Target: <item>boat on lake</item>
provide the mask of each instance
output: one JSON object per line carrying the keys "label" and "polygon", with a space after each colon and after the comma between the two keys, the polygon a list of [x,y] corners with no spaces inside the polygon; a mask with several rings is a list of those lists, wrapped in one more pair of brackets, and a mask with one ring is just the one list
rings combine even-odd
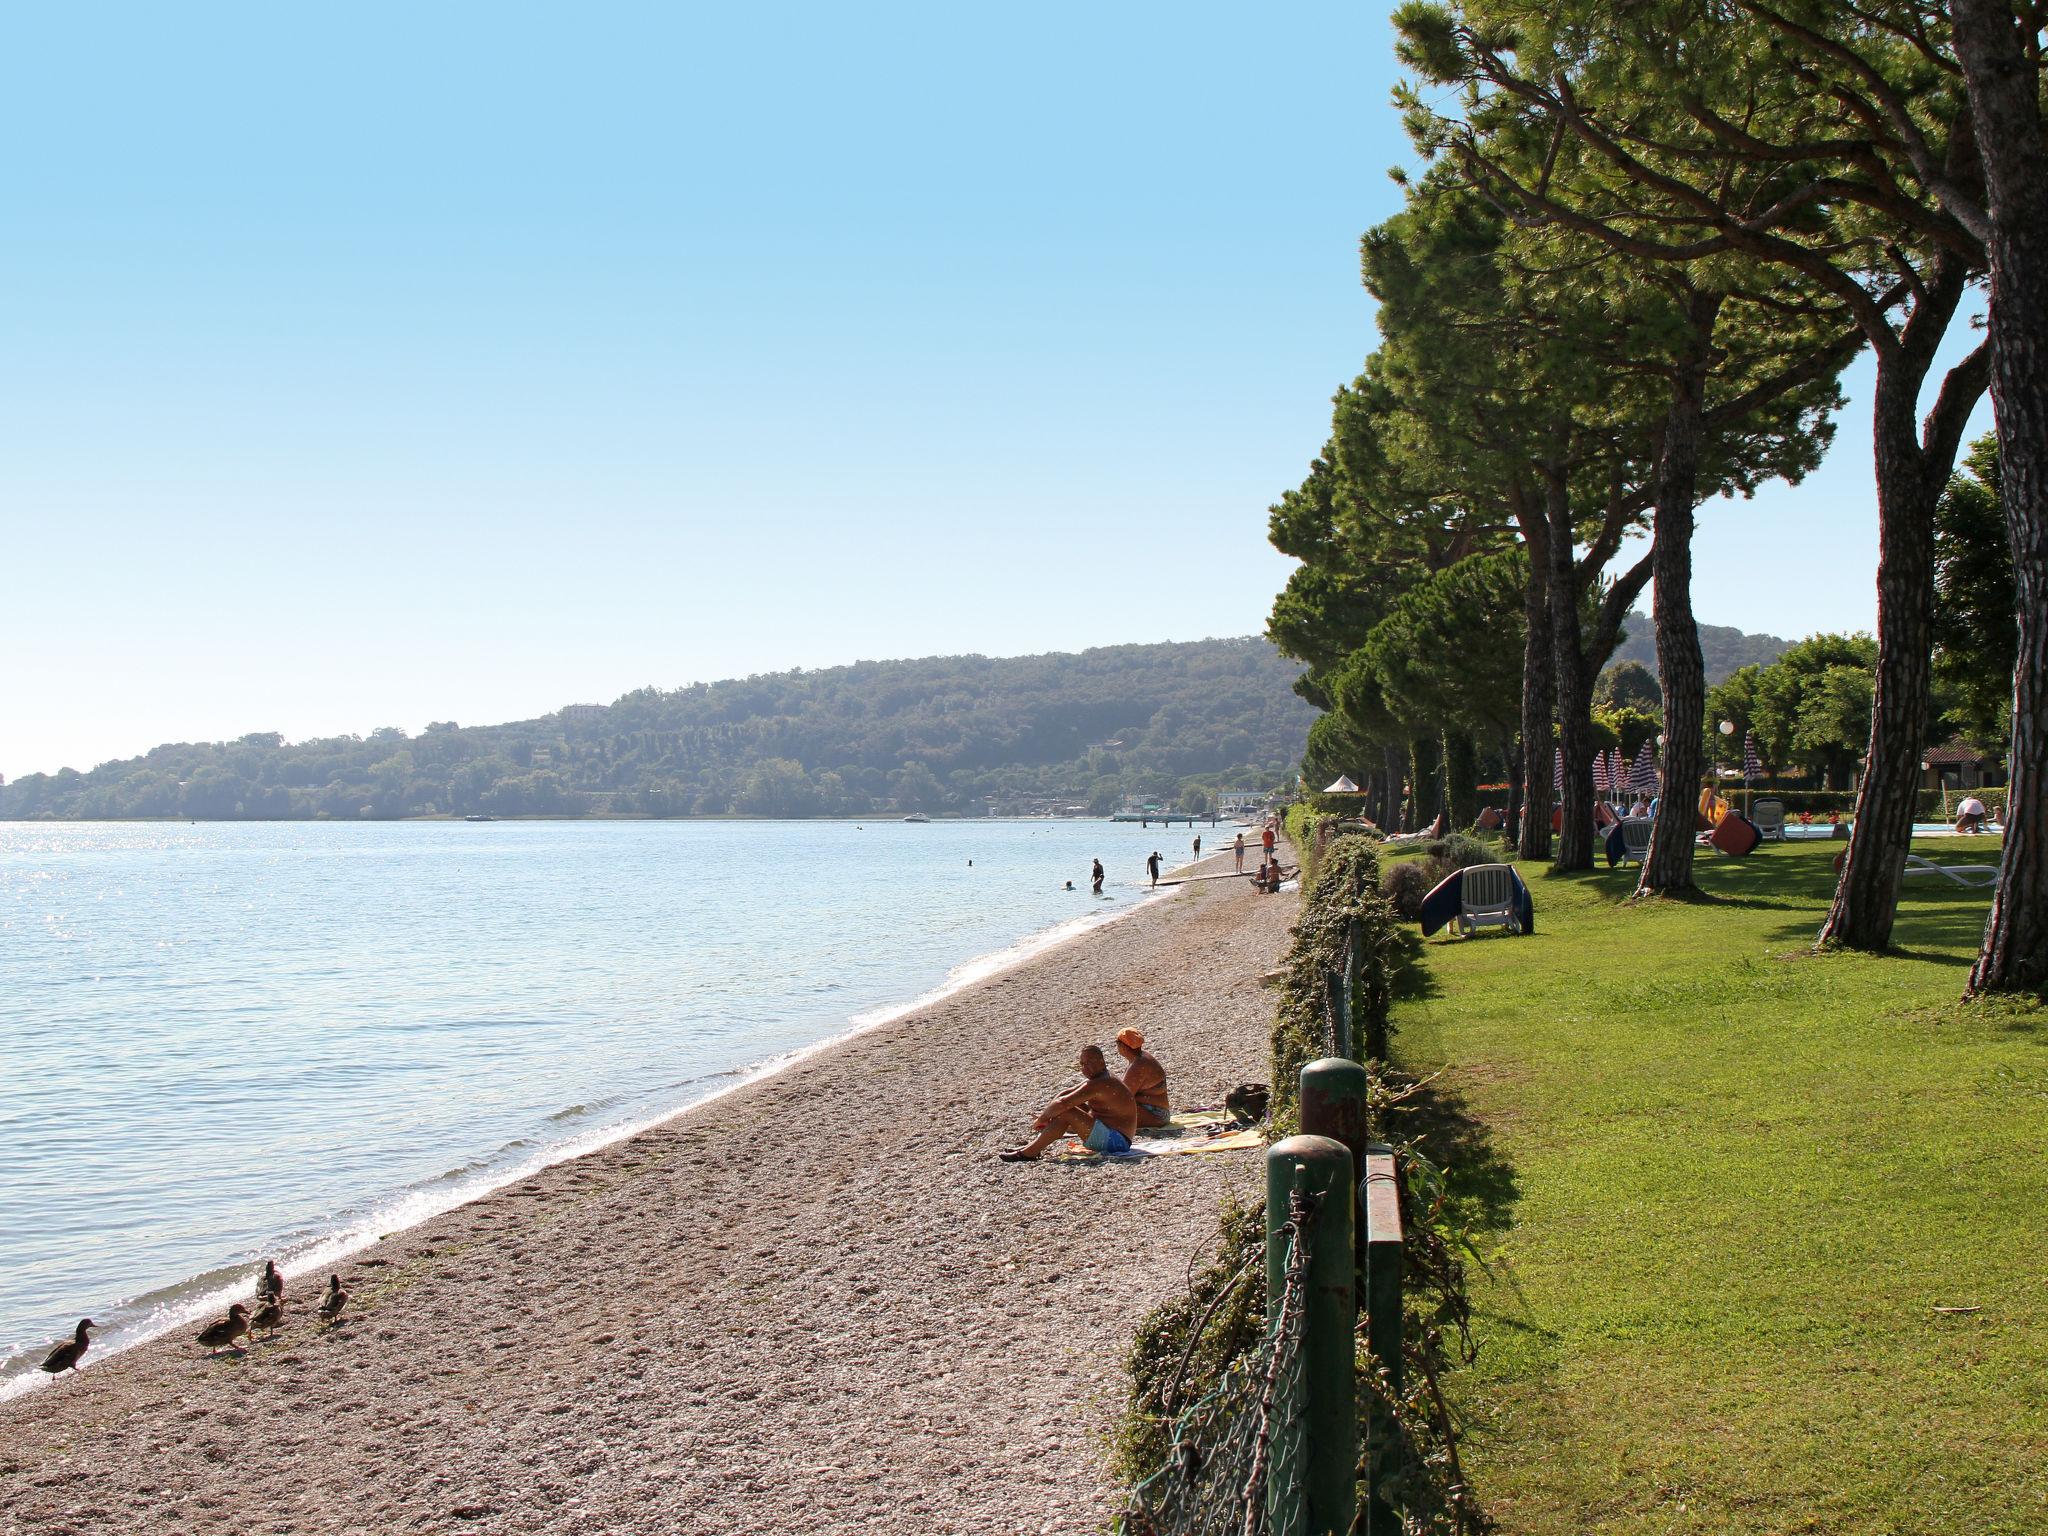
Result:
{"label": "boat on lake", "polygon": [[902,818],[907,823],[929,823],[931,818],[923,813],[913,813]]}

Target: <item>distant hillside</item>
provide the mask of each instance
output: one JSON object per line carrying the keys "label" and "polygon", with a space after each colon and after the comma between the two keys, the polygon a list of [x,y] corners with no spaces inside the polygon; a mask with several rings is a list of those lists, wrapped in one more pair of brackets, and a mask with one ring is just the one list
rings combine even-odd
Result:
{"label": "distant hillside", "polygon": [[1126,792],[1173,793],[1188,779],[1257,788],[1290,780],[1314,712],[1290,687],[1300,670],[1260,637],[1107,648],[1018,658],[948,657],[779,673],[674,690],[640,689],[608,705],[572,705],[537,720],[477,728],[437,722],[414,737],[399,729],[288,744],[276,733],[253,733],[234,742],[166,745],[135,759],[23,778],[0,788],[0,819],[187,816],[200,819],[379,818],[440,814],[856,815],[878,810],[979,813],[1059,802],[1111,810]]}
{"label": "distant hillside", "polygon": [[[1788,648],[1791,642],[1773,636],[1747,633],[1735,628],[1702,624],[1697,626],[1709,687],[1720,682],[1739,668],[1750,663],[1769,664]],[[1627,637],[1614,653],[1611,662],[1634,661],[1657,673],[1654,621],[1646,614],[1632,611],[1626,621]]]}

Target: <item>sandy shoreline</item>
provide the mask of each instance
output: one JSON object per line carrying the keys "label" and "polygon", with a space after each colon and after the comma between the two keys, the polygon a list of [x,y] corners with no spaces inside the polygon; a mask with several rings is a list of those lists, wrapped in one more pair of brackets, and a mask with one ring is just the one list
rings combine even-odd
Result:
{"label": "sandy shoreline", "polygon": [[1218,881],[1146,908],[601,1151],[555,1166],[375,1245],[344,1264],[354,1320],[329,1334],[313,1326],[311,1279],[297,1280],[286,1330],[242,1356],[208,1360],[182,1335],[136,1348],[84,1374],[0,1406],[0,1531],[1091,1531],[1105,1523],[1104,1436],[1121,1399],[1120,1355],[1139,1314],[1174,1289],[1213,1227],[1217,1195],[1257,1180],[1251,1153],[1106,1166],[1005,1166],[993,1158],[1063,1079],[1075,1045],[1135,1022],[1159,1043],[1180,1102],[1208,1099],[1263,1069],[1272,998],[1254,979],[1278,957],[1295,904]]}

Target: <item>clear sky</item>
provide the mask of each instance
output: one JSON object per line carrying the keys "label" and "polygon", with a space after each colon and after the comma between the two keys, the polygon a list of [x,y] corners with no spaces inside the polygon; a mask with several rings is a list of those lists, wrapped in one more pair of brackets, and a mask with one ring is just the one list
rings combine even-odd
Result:
{"label": "clear sky", "polygon": [[[169,740],[513,719],[653,685],[882,656],[1024,652],[1257,631],[1288,564],[1264,543],[1265,509],[1322,443],[1329,394],[1371,347],[1370,306],[1357,282],[1356,237],[1397,205],[1386,167],[1410,158],[1387,98],[1396,68],[1375,6],[740,7],[448,5],[31,8],[14,17],[0,117],[9,144],[0,193],[0,773],[83,767]],[[1867,430],[1852,407],[1829,465],[1808,488],[1705,512],[1695,603],[1702,620],[1785,634],[1871,624],[1874,551]]]}

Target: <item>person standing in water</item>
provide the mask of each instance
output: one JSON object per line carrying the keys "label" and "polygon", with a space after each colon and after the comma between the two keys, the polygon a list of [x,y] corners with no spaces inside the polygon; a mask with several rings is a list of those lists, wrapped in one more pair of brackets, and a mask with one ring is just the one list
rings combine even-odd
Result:
{"label": "person standing in water", "polygon": [[1092,861],[1092,889],[1094,894],[1099,895],[1103,894],[1103,885],[1105,877],[1105,870],[1098,857],[1097,858]]}
{"label": "person standing in water", "polygon": [[1161,855],[1155,850],[1147,858],[1146,863],[1152,887],[1157,887],[1161,863]]}
{"label": "person standing in water", "polygon": [[1202,838],[1198,835],[1193,838],[1192,851],[1195,860],[1199,860],[1201,855]]}
{"label": "person standing in water", "polygon": [[1234,842],[1235,872],[1239,874],[1243,874],[1245,843],[1241,830],[1235,836]]}

